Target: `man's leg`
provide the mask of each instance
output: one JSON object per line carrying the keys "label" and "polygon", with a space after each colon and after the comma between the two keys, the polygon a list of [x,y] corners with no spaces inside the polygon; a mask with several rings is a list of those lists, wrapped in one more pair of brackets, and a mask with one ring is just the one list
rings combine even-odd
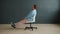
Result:
{"label": "man's leg", "polygon": [[15,25],[11,27],[15,28],[16,28],[16,27],[24,24],[25,22],[26,24],[27,19],[24,19],[16,23],[13,24]]}
{"label": "man's leg", "polygon": [[24,24],[25,22],[26,24],[27,19],[24,19],[20,21],[16,23],[15,22],[16,27]]}

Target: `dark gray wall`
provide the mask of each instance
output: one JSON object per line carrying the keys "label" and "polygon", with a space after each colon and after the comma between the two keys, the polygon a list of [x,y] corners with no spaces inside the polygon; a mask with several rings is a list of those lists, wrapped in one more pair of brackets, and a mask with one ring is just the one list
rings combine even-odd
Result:
{"label": "dark gray wall", "polygon": [[37,14],[38,12],[36,19],[36,23],[50,23],[54,22],[55,17],[54,19],[55,15],[57,15],[58,11],[59,4],[58,0],[1,0],[1,4],[0,17],[0,23],[4,24],[3,23],[17,22],[21,20],[21,18],[24,18],[31,10],[31,6],[34,4],[38,5],[37,6]]}

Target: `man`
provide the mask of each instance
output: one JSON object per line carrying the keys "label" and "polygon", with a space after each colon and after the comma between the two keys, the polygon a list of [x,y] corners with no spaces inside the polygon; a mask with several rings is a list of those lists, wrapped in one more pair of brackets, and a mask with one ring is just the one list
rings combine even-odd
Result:
{"label": "man", "polygon": [[[29,21],[32,21],[34,16],[34,19],[35,19],[37,13],[36,10],[36,5],[33,5],[32,7],[32,11],[23,19],[20,21],[16,23],[12,23],[11,25],[13,28],[17,28],[16,27],[25,23]],[[34,21],[35,21],[36,20],[34,20]]]}

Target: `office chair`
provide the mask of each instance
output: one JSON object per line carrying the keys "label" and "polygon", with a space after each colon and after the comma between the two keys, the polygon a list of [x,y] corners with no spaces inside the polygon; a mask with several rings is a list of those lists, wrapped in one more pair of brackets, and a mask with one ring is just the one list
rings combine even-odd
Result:
{"label": "office chair", "polygon": [[35,21],[35,16],[34,16],[32,21],[28,21],[24,24],[30,24],[30,26],[28,28],[26,25],[25,30],[27,29],[31,29],[33,32],[33,29],[37,29],[37,27],[33,27],[32,25]]}

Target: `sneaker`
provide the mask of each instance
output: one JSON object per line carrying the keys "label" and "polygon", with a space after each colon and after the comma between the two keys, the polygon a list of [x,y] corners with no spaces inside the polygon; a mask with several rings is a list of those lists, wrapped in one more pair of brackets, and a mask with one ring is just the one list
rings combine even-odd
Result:
{"label": "sneaker", "polygon": [[14,23],[11,22],[11,26],[14,28],[16,28]]}

